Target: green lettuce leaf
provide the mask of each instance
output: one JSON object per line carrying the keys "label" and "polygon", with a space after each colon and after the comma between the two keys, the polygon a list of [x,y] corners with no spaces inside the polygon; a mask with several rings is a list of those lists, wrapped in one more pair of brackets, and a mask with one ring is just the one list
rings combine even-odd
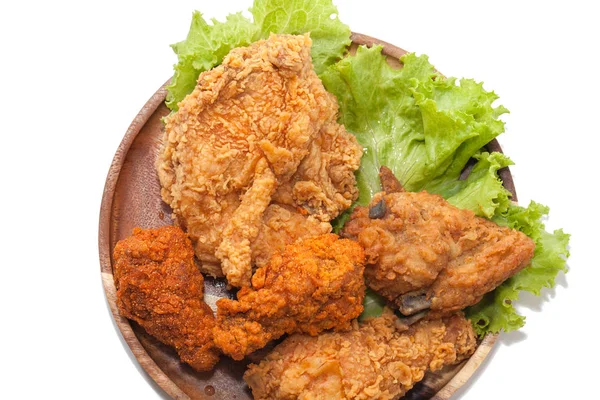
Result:
{"label": "green lettuce leaf", "polygon": [[513,164],[509,158],[501,153],[484,153],[472,155],[476,162],[466,179],[448,179],[444,176],[431,181],[424,187],[428,192],[439,194],[456,207],[472,210],[476,215],[490,219],[498,212],[506,211],[510,203],[510,193],[505,189],[501,180],[498,175],[498,170]]}
{"label": "green lettuce leaf", "polygon": [[210,25],[198,11],[194,12],[188,36],[184,41],[171,45],[178,58],[178,62],[174,67],[174,74],[170,83],[167,87],[167,105],[173,112],[178,109],[177,104],[194,89],[199,74],[220,64],[231,49],[249,44],[257,40],[267,38],[270,33],[302,34],[310,32],[313,43],[311,52],[316,73],[320,73],[343,56],[350,41],[350,29],[337,18],[337,9],[330,0],[297,0],[284,2],[275,0],[256,0],[250,10],[253,15],[253,21],[246,18],[240,13],[230,14],[223,23],[212,18]]}
{"label": "green lettuce leaf", "polygon": [[318,74],[322,73],[326,68],[341,59],[350,43],[350,28],[341,22],[337,16],[338,11],[331,0],[290,0],[286,1],[270,0],[256,0],[251,10],[254,17],[254,23],[260,27],[260,38],[267,38],[270,33],[302,34],[309,32],[313,42],[311,53],[315,70]]}
{"label": "green lettuce leaf", "polygon": [[200,12],[196,11],[192,16],[192,22],[186,39],[171,46],[174,51],[178,56],[178,62],[174,67],[174,74],[170,83],[167,87],[167,97],[166,104],[172,110],[177,110],[177,103],[194,89],[198,77],[201,72],[208,70],[219,64],[227,53],[233,48],[248,45],[259,32],[259,28],[239,13],[227,16],[226,21],[222,22],[212,19],[212,25],[207,23]]}
{"label": "green lettuce leaf", "polygon": [[457,179],[469,159],[484,145],[504,131],[504,123],[497,118],[508,110],[503,107],[491,107],[497,96],[492,92],[486,92],[481,85],[471,80],[461,80],[458,84],[455,78],[445,78],[435,72],[427,57],[408,54],[400,58],[404,66],[401,70],[390,67],[382,55],[380,45],[369,48],[360,46],[355,56],[345,58],[328,69],[321,77],[327,90],[335,94],[340,104],[340,120],[348,130],[355,134],[365,151],[357,177],[360,193],[359,204],[366,204],[375,192],[379,191],[378,172],[381,165],[389,167],[408,191],[419,191],[436,178]]}
{"label": "green lettuce leaf", "polygon": [[486,294],[482,300],[474,306],[467,308],[466,315],[471,321],[474,329],[478,336],[482,337],[489,332],[493,333],[497,333],[502,330],[509,332],[521,328],[525,322],[525,317],[518,314],[512,303],[514,301],[518,299],[518,291],[513,290],[510,286],[503,284],[490,293]]}
{"label": "green lettuce leaf", "polygon": [[369,288],[367,288],[363,302],[364,309],[359,317],[359,321],[363,321],[369,318],[373,317],[377,317],[381,315],[386,304],[386,302],[384,298]]}
{"label": "green lettuce leaf", "polygon": [[549,212],[549,208],[532,201],[527,208],[513,204],[493,218],[498,224],[508,226],[523,232],[535,241],[536,247],[533,258],[530,265],[506,281],[494,291],[486,295],[482,301],[466,310],[466,315],[470,318],[477,333],[481,336],[489,332],[496,333],[502,330],[507,332],[518,329],[524,325],[525,317],[518,315],[512,303],[518,299],[520,291],[527,291],[536,295],[540,295],[543,288],[552,288],[555,284],[555,278],[560,271],[567,272],[566,260],[569,255],[568,246],[570,236],[559,229],[551,233],[546,231],[542,218]]}
{"label": "green lettuce leaf", "polygon": [[[436,80],[419,85],[415,91],[414,95],[422,115],[424,127],[426,152],[429,160],[442,160],[449,165],[443,173],[446,178],[457,178],[471,157],[494,138],[504,131],[504,122],[498,119],[500,115],[509,112],[504,106],[492,107],[492,103],[499,98],[495,93],[485,91],[482,84],[470,79],[462,79],[457,86],[455,78],[441,79]],[[425,175],[419,182],[426,182],[438,176]],[[452,137],[451,141],[447,140]]]}

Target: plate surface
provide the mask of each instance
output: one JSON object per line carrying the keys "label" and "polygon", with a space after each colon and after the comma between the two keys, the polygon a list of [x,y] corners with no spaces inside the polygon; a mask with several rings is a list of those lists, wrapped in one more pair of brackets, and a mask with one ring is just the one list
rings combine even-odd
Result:
{"label": "plate surface", "polygon": [[[153,228],[171,224],[171,209],[160,198],[160,186],[154,165],[156,160],[164,127],[160,119],[170,112],[164,104],[166,90],[164,84],[148,101],[130,125],[115,155],[107,177],[101,206],[99,230],[99,247],[102,278],[106,296],[116,323],[123,337],[141,366],[162,389],[175,399],[235,399],[244,400],[253,398],[242,378],[248,363],[259,360],[268,349],[257,352],[244,361],[236,362],[224,356],[211,373],[198,373],[180,362],[174,350],[151,337],[138,325],[120,316],[116,306],[116,292],[112,271],[112,252],[116,242],[130,235],[134,227]],[[413,400],[422,399],[446,400],[468,380],[488,354],[496,339],[497,335],[487,335],[479,344],[473,356],[462,363],[425,376],[424,380],[415,386],[404,398]],[[354,33],[352,37],[353,46],[379,44],[384,46],[383,52],[391,65],[399,67],[398,58],[407,51],[365,35]],[[205,296],[210,306],[219,297],[233,297],[225,290],[225,281],[205,278]],[[513,201],[517,199],[510,171],[506,168],[499,172],[506,188],[513,193]],[[487,146],[489,151],[502,151],[497,141],[493,140]]]}

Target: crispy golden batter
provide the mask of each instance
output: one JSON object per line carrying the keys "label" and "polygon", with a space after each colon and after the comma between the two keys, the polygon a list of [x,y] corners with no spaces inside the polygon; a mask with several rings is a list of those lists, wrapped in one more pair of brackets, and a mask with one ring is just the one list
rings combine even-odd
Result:
{"label": "crispy golden batter", "polygon": [[181,229],[173,226],[167,226],[156,229],[143,230],[139,228],[134,229],[133,235],[118,242],[114,250],[114,275],[117,292],[117,304],[121,315],[135,321],[150,334],[162,342],[175,348],[182,361],[199,371],[207,371],[212,369],[219,359],[219,352],[212,341],[212,329],[215,323],[213,312],[203,300],[203,277],[194,263],[194,252],[190,241]]}
{"label": "crispy golden batter", "polygon": [[275,254],[265,267],[258,269],[252,279],[252,288],[244,287],[237,294],[238,300],[220,299],[217,303],[217,324],[213,331],[216,345],[233,358],[238,360],[287,333],[300,332],[316,335],[320,332],[327,329],[345,330],[351,328],[351,323],[363,310],[362,304],[365,288],[363,275],[364,265],[364,254],[362,248],[354,242],[346,239],[339,239],[334,233],[301,240],[294,244],[286,246],[284,251]]}
{"label": "crispy golden batter", "polygon": [[263,222],[261,226],[257,237],[252,246],[252,258],[257,266],[261,267],[265,266],[274,253],[278,251],[282,251],[286,245],[294,243],[298,239],[323,235],[331,232],[331,224],[326,222],[319,221],[315,216],[306,214],[293,207],[277,204],[272,204],[268,206],[263,215]]}
{"label": "crispy golden batter", "polygon": [[[234,49],[224,59],[222,65],[200,75],[196,89],[179,104],[179,110],[167,118],[164,138],[157,165],[163,199],[172,207],[177,223],[187,230],[204,271],[217,276],[225,274],[233,287],[249,286],[254,253],[266,255],[282,249],[283,239],[273,243],[263,241],[264,212],[271,203],[302,209],[304,214],[314,214],[320,221],[328,222],[349,206],[357,196],[354,177],[362,152],[355,138],[336,122],[338,107],[335,97],[326,91],[313,69],[310,54],[310,36],[272,35],[269,39],[256,42],[247,47]],[[295,224],[300,229],[286,230],[290,244],[305,232],[324,233],[325,229],[314,221],[301,222],[296,218]]]}
{"label": "crispy golden batter", "polygon": [[308,154],[300,164],[297,171],[289,182],[281,185],[273,195],[273,200],[279,203],[299,207],[322,221],[329,221],[349,207],[358,196],[354,171],[359,169],[362,150],[354,135],[348,133],[343,126],[334,122],[326,123],[311,144]]}
{"label": "crispy golden batter", "polygon": [[[505,280],[527,266],[533,256],[535,244],[529,237],[522,233],[476,216],[469,210],[458,209],[447,202],[440,196],[425,192],[415,193],[397,191],[389,194],[384,192],[375,195],[369,207],[356,207],[341,235],[356,240],[366,249],[367,265],[365,272],[367,285],[397,305],[402,313],[409,315],[427,308],[432,310],[430,317],[447,314],[477,303],[484,294],[494,289]],[[388,181],[387,187],[401,188]]]}
{"label": "crispy golden batter", "polygon": [[466,230],[467,232],[458,241],[458,245],[462,250],[459,256],[449,262],[446,268],[442,270],[428,292],[432,302],[431,309],[437,315],[454,310],[459,310],[479,302],[485,294],[493,290],[503,282],[527,266],[530,262],[534,254],[535,244],[532,239],[520,232],[506,227],[501,227],[490,221],[480,218],[476,218]]}
{"label": "crispy golden batter", "polygon": [[462,229],[461,216],[471,216],[466,213],[446,213],[444,200],[439,196],[431,196],[425,193],[413,193],[406,192],[386,195],[382,193],[375,195],[371,203],[371,208],[383,201],[385,212],[383,218],[369,218],[370,207],[356,207],[344,229],[342,235],[358,241],[364,247],[369,267],[366,272],[368,285],[383,295],[389,298],[431,285],[452,257],[456,256],[459,250],[454,244],[453,232],[458,237]]}
{"label": "crispy golden batter", "polygon": [[404,331],[397,318],[388,310],[380,317],[371,319],[361,326],[355,323],[351,332],[328,332],[315,337],[297,334],[290,336],[280,344],[259,364],[251,364],[244,377],[256,400],[296,399],[327,400],[340,399],[356,400],[379,399],[398,399],[422,379],[427,370],[436,371],[447,365],[456,363],[470,356],[477,345],[471,324],[459,313],[445,318],[418,322]]}

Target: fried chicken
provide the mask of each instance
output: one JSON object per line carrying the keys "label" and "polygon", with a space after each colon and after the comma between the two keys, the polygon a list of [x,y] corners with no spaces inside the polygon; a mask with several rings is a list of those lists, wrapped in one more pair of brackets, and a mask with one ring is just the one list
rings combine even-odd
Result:
{"label": "fried chicken", "polygon": [[454,314],[443,319],[420,321],[404,331],[396,316],[388,309],[381,317],[373,318],[362,325],[354,324],[351,332],[328,332],[315,337],[297,334],[288,337],[257,365],[251,363],[244,377],[256,400],[295,399],[345,399],[351,400],[381,399],[399,399],[418,382],[422,380],[427,370],[436,371],[447,365],[457,363],[471,355],[476,347],[475,335],[471,324],[460,314]]}
{"label": "fried chicken", "polygon": [[131,236],[118,242],[114,250],[114,275],[117,292],[117,305],[121,315],[136,322],[150,334],[162,342],[175,348],[182,361],[188,364],[197,371],[210,371],[218,361],[220,352],[215,346],[212,337],[212,329],[215,323],[213,312],[203,300],[203,277],[194,263],[194,252],[190,241],[179,227],[167,226],[156,229],[143,230],[137,227]]}
{"label": "fried chicken", "polygon": [[390,174],[383,170],[384,185],[391,193],[382,192],[375,195],[369,207],[356,207],[341,235],[356,240],[365,248],[367,264],[365,271],[367,285],[394,303],[404,315],[411,315],[427,309],[431,310],[430,317],[444,315],[477,303],[487,293],[529,264],[534,252],[535,243],[525,234],[474,215],[473,211],[460,209],[446,202],[441,196],[423,192],[418,193],[402,192],[400,184],[390,179]]}
{"label": "fried chicken", "polygon": [[345,330],[350,329],[352,320],[358,317],[363,309],[362,305],[365,289],[363,274],[364,268],[364,254],[362,248],[353,241],[338,238],[334,233],[305,239],[285,247],[284,251],[274,254],[266,266],[258,269],[252,279],[252,287],[243,287],[237,294],[238,300],[221,299],[217,301],[217,323],[213,331],[216,345],[225,353],[238,360],[287,333],[300,332],[316,335],[327,329]]}
{"label": "fried chicken", "polygon": [[264,267],[275,252],[283,250],[286,245],[294,243],[298,239],[317,236],[330,233],[331,229],[331,224],[319,221],[315,216],[300,212],[297,208],[273,203],[268,206],[263,215],[263,221],[257,237],[252,246],[252,258],[258,267]]}
{"label": "fried chicken", "polygon": [[[177,223],[186,230],[192,241],[203,271],[216,276],[226,275],[230,285],[238,287],[250,285],[254,255],[262,254],[261,260],[302,236],[324,233],[330,230],[308,217],[313,214],[320,222],[328,222],[349,206],[358,195],[354,174],[359,165],[362,150],[355,138],[336,122],[338,107],[335,97],[326,91],[313,69],[310,53],[311,39],[307,36],[276,35],[230,52],[219,66],[200,75],[195,90],[179,103],[179,110],[166,118],[165,132],[157,166],[163,200],[171,206]],[[296,229],[286,229],[286,240],[266,241],[269,227],[264,215],[270,204],[290,207],[303,213],[306,221],[294,217]]]}
{"label": "fried chicken", "polygon": [[309,215],[313,215],[321,221],[329,221],[346,209],[349,208],[358,195],[354,173],[359,168],[362,151],[354,135],[348,133],[342,125],[333,122],[324,125],[320,132],[312,143],[308,154],[300,164],[297,171],[290,181],[280,186],[273,195],[273,200],[279,203],[299,207],[307,211]]}

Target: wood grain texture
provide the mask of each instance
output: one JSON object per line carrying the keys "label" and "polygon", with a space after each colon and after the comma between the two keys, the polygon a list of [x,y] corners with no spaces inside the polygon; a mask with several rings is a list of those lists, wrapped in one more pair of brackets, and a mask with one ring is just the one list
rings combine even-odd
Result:
{"label": "wood grain texture", "polygon": [[[99,253],[102,279],[107,300],[119,331],[141,366],[160,387],[174,399],[226,399],[247,400],[253,398],[242,379],[247,363],[258,361],[270,348],[257,352],[243,362],[236,362],[224,357],[211,373],[198,373],[180,362],[174,350],[157,341],[136,324],[120,316],[116,304],[116,292],[112,272],[112,251],[117,241],[130,235],[134,227],[148,228],[171,224],[171,210],[160,198],[160,187],[154,165],[163,131],[162,118],[170,112],[164,104],[166,93],[165,84],[151,97],[130,125],[115,155],[107,177],[101,205],[99,227]],[[420,400],[429,399],[446,400],[471,377],[488,354],[496,340],[497,335],[488,335],[480,342],[474,356],[460,364],[435,373],[428,373],[423,381],[406,395],[405,399]],[[359,45],[381,44],[391,66],[400,67],[398,60],[405,50],[362,34],[354,33],[352,37],[353,45],[352,51]],[[206,278],[205,291],[208,302],[214,306],[214,299],[221,297],[232,297],[223,280]],[[517,200],[510,169],[504,168],[499,172],[504,184]],[[493,140],[487,147],[491,151],[502,151],[497,141]]]}

